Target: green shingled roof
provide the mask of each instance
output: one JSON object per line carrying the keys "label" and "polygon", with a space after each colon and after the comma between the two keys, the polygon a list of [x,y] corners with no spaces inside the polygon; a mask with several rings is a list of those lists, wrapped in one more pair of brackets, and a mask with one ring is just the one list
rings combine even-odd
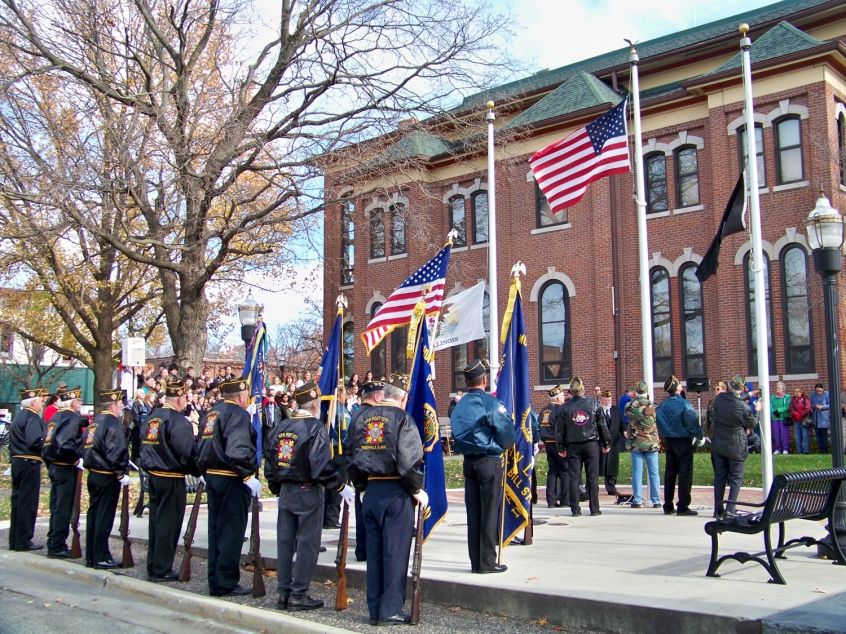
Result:
{"label": "green shingled roof", "polygon": [[394,143],[388,147],[377,157],[376,161],[397,162],[417,158],[429,159],[449,152],[451,147],[449,142],[421,130],[412,130],[401,137]]}
{"label": "green shingled roof", "polygon": [[544,121],[604,104],[616,105],[622,98],[603,82],[591,74],[581,71],[568,79],[562,84],[516,117],[504,129],[509,129]]}
{"label": "green shingled roof", "polygon": [[[753,41],[751,49],[751,61],[753,65],[763,61],[814,48],[824,42],[807,34],[798,29],[788,22],[783,21]],[[741,53],[739,52],[712,71],[703,76],[705,77],[741,67]]]}

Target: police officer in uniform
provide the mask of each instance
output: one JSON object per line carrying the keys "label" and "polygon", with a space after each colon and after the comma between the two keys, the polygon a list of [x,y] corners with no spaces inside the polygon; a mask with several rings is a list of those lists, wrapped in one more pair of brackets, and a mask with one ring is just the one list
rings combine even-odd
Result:
{"label": "police officer in uniform", "polygon": [[555,430],[554,417],[555,408],[564,404],[565,398],[565,390],[561,385],[557,385],[549,391],[550,404],[541,411],[539,416],[540,432],[540,439],[544,443],[548,464],[548,474],[546,488],[546,498],[548,507],[561,507],[565,505],[569,506],[569,482],[566,459],[559,456]]}
{"label": "police officer in uniform", "polygon": [[248,384],[242,379],[229,379],[219,385],[222,398],[208,412],[198,440],[198,467],[205,476],[208,505],[208,542],[209,546],[208,573],[209,593],[214,596],[251,594],[251,589],[240,585],[240,554],[246,529],[251,497],[258,497],[261,487],[254,475],[256,468],[256,434],[246,409],[249,404]]}
{"label": "police officer in uniform", "polygon": [[579,481],[583,462],[587,473],[586,483],[591,516],[602,515],[599,507],[598,484],[599,460],[600,450],[606,454],[609,450],[610,437],[603,410],[595,398],[584,398],[584,386],[580,378],[575,376],[570,380],[569,389],[572,398],[556,410],[555,422],[559,452],[559,456],[567,458],[570,484],[569,499],[573,517],[581,515],[581,509],[579,505]]}
{"label": "police officer in uniform", "polygon": [[48,395],[47,389],[31,388],[21,392],[21,409],[13,419],[9,433],[10,439],[11,474],[12,480],[11,509],[11,519],[9,537],[9,549],[15,551],[40,550],[44,546],[33,544],[32,540],[39,502],[43,439],[47,427],[41,417],[43,398]]}
{"label": "police officer in uniform", "polygon": [[77,469],[82,469],[82,457],[83,443],[80,411],[81,407],[81,387],[70,388],[65,388],[58,391],[57,411],[48,423],[42,453],[42,458],[47,466],[51,484],[50,499],[50,516],[47,540],[48,558],[70,558],[71,553],[67,546],[67,540],[70,530],[70,522],[73,506]]}
{"label": "police officer in uniform", "polygon": [[172,568],[186,506],[186,488],[185,475],[199,475],[196,463],[194,436],[191,423],[184,414],[187,402],[187,387],[180,381],[166,384],[164,404],[150,413],[140,432],[141,447],[140,454],[141,466],[148,475],[149,499],[149,537],[147,561],[148,580],[156,582],[179,580],[179,576]]}
{"label": "police officer in uniform", "polygon": [[[327,432],[320,420],[320,392],[312,379],[293,392],[299,407],[292,417],[278,422],[268,434],[264,452],[265,462],[265,475],[272,492],[278,495],[277,544],[278,608],[296,611],[323,608],[323,601],[308,596],[308,590],[318,559],[323,521],[324,487],[333,489],[349,504],[353,499],[353,488],[346,484],[331,457]],[[292,572],[294,554],[297,562]]]}
{"label": "police officer in uniform", "polygon": [[472,572],[481,574],[505,572],[507,565],[496,563],[496,549],[499,542],[499,528],[504,471],[502,453],[514,445],[515,437],[514,425],[503,404],[485,391],[488,382],[486,365],[479,359],[465,367],[464,374],[468,390],[454,408],[451,423],[455,452],[464,455],[463,471],[465,482],[465,503],[468,521],[468,548]]}
{"label": "police officer in uniform", "polygon": [[384,388],[385,400],[380,404],[369,407],[363,416],[358,417],[349,434],[350,451],[348,455],[350,475],[356,489],[361,492],[367,547],[367,567],[366,576],[367,598],[370,625],[390,625],[408,623],[409,617],[403,613],[409,556],[414,522],[413,498],[425,508],[428,504],[428,496],[422,488],[423,475],[419,467],[423,457],[423,447],[415,421],[404,410],[407,393],[407,375],[395,374]]}
{"label": "police officer in uniform", "polygon": [[112,530],[121,487],[129,485],[128,466],[129,457],[125,427],[122,420],[125,395],[122,389],[100,392],[99,399],[101,410],[87,430],[84,448],[84,465],[89,471],[87,482],[89,497],[89,507],[86,519],[86,563],[97,569],[110,569],[122,567],[120,563],[114,561],[110,553],[108,541]]}

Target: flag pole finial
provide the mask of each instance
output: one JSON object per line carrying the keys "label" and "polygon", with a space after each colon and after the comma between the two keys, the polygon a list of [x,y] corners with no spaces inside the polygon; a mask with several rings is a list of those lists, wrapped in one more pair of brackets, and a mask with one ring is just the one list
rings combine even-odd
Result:
{"label": "flag pole finial", "polygon": [[491,111],[495,106],[495,102],[491,100],[488,100],[485,105],[488,110]]}
{"label": "flag pole finial", "polygon": [[526,266],[522,261],[518,261],[518,262],[514,264],[511,270],[511,276],[516,278],[519,280],[520,276],[526,276]]}
{"label": "flag pole finial", "polygon": [[626,38],[623,38],[625,42],[629,45],[630,49],[630,61],[638,61],[638,56],[637,52],[636,47],[637,42],[633,42],[633,41]]}
{"label": "flag pole finial", "polygon": [[747,35],[750,29],[750,26],[746,23],[741,23],[738,28],[739,32],[741,33],[744,38],[748,36]]}
{"label": "flag pole finial", "polygon": [[346,310],[348,307],[348,300],[344,294],[339,294],[336,300],[336,304],[340,310],[341,309]]}
{"label": "flag pole finial", "polygon": [[453,245],[455,241],[458,237],[458,233],[457,229],[453,228],[448,232],[447,237],[447,243],[451,246]]}

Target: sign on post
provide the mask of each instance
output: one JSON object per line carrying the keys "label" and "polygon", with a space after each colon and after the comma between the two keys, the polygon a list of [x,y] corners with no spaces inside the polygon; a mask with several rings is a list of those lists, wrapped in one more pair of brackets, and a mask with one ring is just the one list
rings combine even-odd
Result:
{"label": "sign on post", "polygon": [[137,367],[145,365],[146,361],[146,343],[144,338],[138,337],[127,337],[122,342],[122,364],[126,367]]}

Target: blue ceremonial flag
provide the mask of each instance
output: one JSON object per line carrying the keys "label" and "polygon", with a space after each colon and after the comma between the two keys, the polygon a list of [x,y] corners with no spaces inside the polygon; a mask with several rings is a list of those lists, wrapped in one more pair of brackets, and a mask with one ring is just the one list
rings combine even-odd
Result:
{"label": "blue ceremonial flag", "polygon": [[336,398],[336,392],[339,382],[339,378],[343,380],[339,370],[341,358],[342,343],[341,339],[343,315],[343,309],[339,308],[335,323],[320,365],[320,375],[318,381],[318,388],[320,389],[322,402],[321,407],[321,419],[329,422],[330,438],[334,439],[336,434],[340,440],[340,426],[334,424],[338,408],[330,416],[330,409]]}
{"label": "blue ceremonial flag", "polygon": [[258,320],[256,326],[255,334],[247,347],[245,363],[242,378],[246,380],[250,389],[251,402],[254,407],[251,423],[253,428],[256,432],[257,442],[257,463],[260,467],[262,453],[263,439],[262,426],[259,412],[262,405],[266,382],[266,365],[268,345],[266,327],[263,320]]}
{"label": "blue ceremonial flag", "polygon": [[504,317],[502,330],[503,348],[503,363],[497,386],[497,396],[505,406],[515,425],[515,446],[506,452],[505,504],[501,536],[501,546],[507,546],[518,533],[528,526],[531,501],[531,478],[533,467],[533,442],[531,426],[531,389],[529,381],[527,339],[521,298],[519,277],[515,277],[510,290],[508,304]]}
{"label": "blue ceremonial flag", "polygon": [[428,537],[432,529],[444,519],[447,509],[447,501],[443,455],[430,364],[434,354],[429,345],[428,329],[425,317],[425,303],[421,300],[414,309],[409,334],[409,346],[414,346],[406,410],[414,419],[417,424],[424,450],[424,487],[429,497],[429,509],[424,521],[424,539]]}

